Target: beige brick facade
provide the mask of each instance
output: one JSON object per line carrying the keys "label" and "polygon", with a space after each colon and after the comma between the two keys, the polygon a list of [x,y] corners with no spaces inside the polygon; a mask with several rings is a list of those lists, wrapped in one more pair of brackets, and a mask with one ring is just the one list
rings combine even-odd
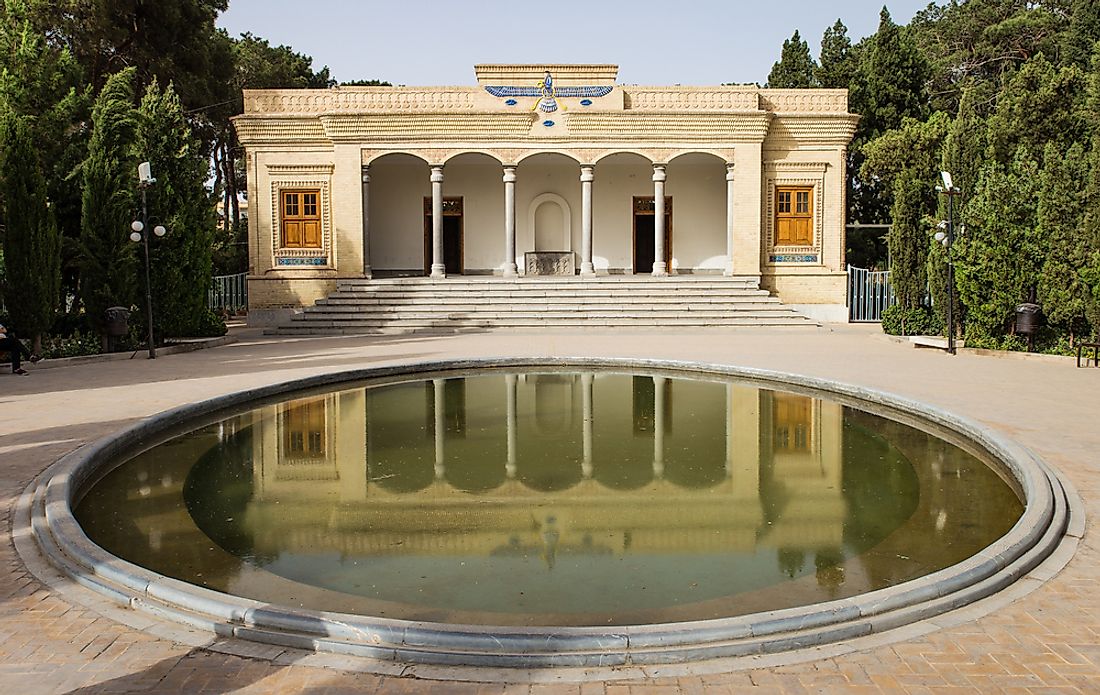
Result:
{"label": "beige brick facade", "polygon": [[[442,243],[425,212],[434,196],[462,200],[461,271],[467,274],[522,274],[524,252],[550,250],[575,253],[578,267],[588,273],[626,274],[650,272],[645,250],[640,254],[634,198],[655,195],[658,185],[672,201],[669,272],[755,277],[787,303],[817,306],[819,316],[839,317],[844,302],[845,153],[857,120],[848,110],[845,90],[771,90],[752,87],[644,87],[617,85],[614,65],[478,65],[476,87],[345,87],[326,90],[250,90],[245,92],[245,113],[234,122],[247,152],[251,213],[249,283],[251,313],[255,318],[304,306],[327,293],[339,278],[455,272],[443,263]],[[320,246],[306,249],[283,247],[279,203],[282,190],[316,190],[320,200]],[[813,191],[813,241],[805,246],[777,246],[775,188],[783,184]],[[515,222],[507,238],[504,174],[511,171],[516,184],[509,190]]]}

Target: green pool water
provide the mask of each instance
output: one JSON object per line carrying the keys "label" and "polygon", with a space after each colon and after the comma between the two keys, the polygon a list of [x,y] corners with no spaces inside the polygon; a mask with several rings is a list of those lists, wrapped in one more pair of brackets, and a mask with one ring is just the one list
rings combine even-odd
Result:
{"label": "green pool water", "polygon": [[84,492],[75,513],[91,540],[130,562],[198,585],[275,604],[405,619],[497,625],[615,625],[707,619],[803,605],[862,593],[918,577],[964,560],[1007,532],[1023,512],[1017,494],[990,466],[961,448],[922,430],[838,403],[716,379],[618,373],[499,372],[348,388],[255,408],[159,444],[120,465]]}

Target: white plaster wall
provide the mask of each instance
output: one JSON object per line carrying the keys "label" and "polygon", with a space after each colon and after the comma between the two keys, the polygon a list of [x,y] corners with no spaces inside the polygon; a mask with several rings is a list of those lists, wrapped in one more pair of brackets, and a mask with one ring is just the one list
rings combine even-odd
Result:
{"label": "white plaster wall", "polygon": [[633,197],[653,196],[652,163],[637,154],[616,154],[599,161],[595,167],[593,187],[593,262],[597,271],[631,272],[633,261]]}
{"label": "white plaster wall", "polygon": [[485,273],[502,267],[504,260],[504,189],[502,164],[487,155],[471,154],[460,156],[448,162],[444,168],[443,197],[463,197],[464,269],[465,273],[478,272]]}
{"label": "white plaster wall", "polygon": [[666,195],[673,197],[672,248],[672,269],[723,271],[727,267],[726,210],[726,170],[724,162],[713,156],[702,154],[689,154],[674,159],[667,168]]}
{"label": "white plaster wall", "polygon": [[[577,162],[563,155],[547,154],[531,157],[522,161],[517,168],[516,197],[516,242],[517,264],[522,273],[524,266],[524,252],[535,250],[534,232],[531,213],[532,203],[543,194],[552,193],[564,199],[568,205],[571,231],[571,248],[577,251],[580,247],[581,221],[581,195],[580,168]],[[503,192],[499,204],[501,212],[499,225],[500,233],[503,239]]]}
{"label": "white plaster wall", "polygon": [[[370,248],[372,269],[384,271],[411,271],[422,272],[424,265],[424,223],[423,198],[431,195],[430,169],[424,161],[408,155],[396,154],[386,156],[374,161],[370,167]],[[443,189],[446,196],[446,180]]]}

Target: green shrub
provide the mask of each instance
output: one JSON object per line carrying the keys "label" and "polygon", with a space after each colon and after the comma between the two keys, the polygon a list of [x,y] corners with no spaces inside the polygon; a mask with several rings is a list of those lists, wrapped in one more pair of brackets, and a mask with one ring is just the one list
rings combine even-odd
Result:
{"label": "green shrub", "polygon": [[182,336],[185,337],[218,337],[226,334],[228,329],[222,317],[211,310],[207,309],[201,316],[195,329],[191,331],[192,335]]}
{"label": "green shrub", "polygon": [[940,318],[930,308],[922,307],[907,309],[897,305],[884,310],[882,317],[882,323],[883,331],[889,335],[937,335],[943,333],[943,324]]}
{"label": "green shrub", "polygon": [[101,354],[101,339],[95,331],[85,332],[75,328],[70,335],[51,335],[43,337],[42,350],[42,357],[50,359]]}

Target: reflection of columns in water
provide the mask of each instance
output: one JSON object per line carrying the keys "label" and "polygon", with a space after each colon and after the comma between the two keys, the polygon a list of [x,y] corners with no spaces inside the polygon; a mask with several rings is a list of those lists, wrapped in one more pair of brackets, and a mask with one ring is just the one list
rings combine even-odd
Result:
{"label": "reflection of columns in water", "polygon": [[583,450],[582,473],[585,479],[591,478],[593,471],[593,391],[594,373],[586,372],[581,375],[583,412]]}
{"label": "reflection of columns in water", "polygon": [[656,478],[663,478],[664,466],[664,440],[665,430],[664,426],[665,420],[665,377],[653,377],[654,385],[654,440],[653,471]]}
{"label": "reflection of columns in water", "polygon": [[734,388],[732,383],[726,383],[726,406],[725,429],[725,470],[727,478],[731,478],[733,473],[733,467],[734,445],[733,408]]}
{"label": "reflection of columns in water", "polygon": [[517,374],[505,374],[507,417],[507,453],[506,474],[509,479],[515,478],[516,472],[517,446]]}
{"label": "reflection of columns in water", "polygon": [[435,475],[437,479],[443,479],[445,472],[444,466],[445,460],[444,438],[445,432],[445,379],[433,379],[434,403],[434,413]]}

